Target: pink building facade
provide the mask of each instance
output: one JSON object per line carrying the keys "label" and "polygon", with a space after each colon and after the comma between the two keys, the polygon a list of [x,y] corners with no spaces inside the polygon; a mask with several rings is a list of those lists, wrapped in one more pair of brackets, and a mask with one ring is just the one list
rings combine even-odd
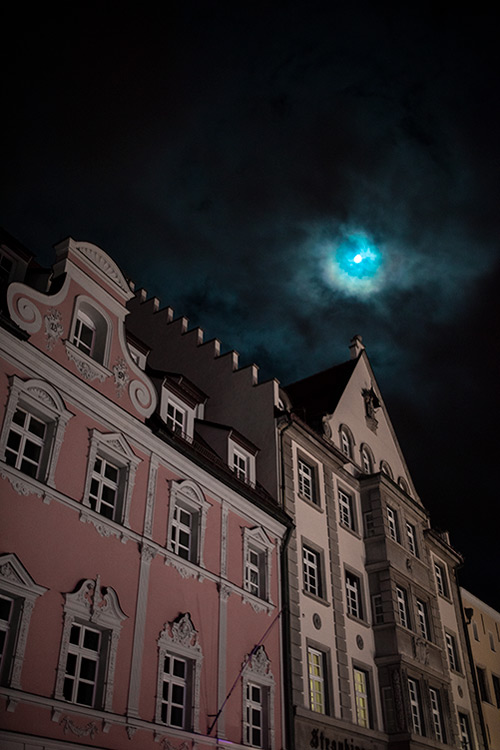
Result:
{"label": "pink building facade", "polygon": [[[164,347],[157,370],[146,369],[147,349],[136,330],[127,335],[127,304],[134,297],[131,287],[112,259],[97,246],[68,239],[56,247],[56,260],[51,275],[38,268],[26,250],[4,236],[0,251],[2,282],[0,341],[0,486],[1,508],[0,557],[0,745],[10,750],[91,746],[99,748],[163,748],[167,750],[250,746],[278,750],[284,746],[280,556],[290,523],[261,480],[258,446],[227,419],[222,424],[211,415],[210,380],[203,376],[203,361],[187,374],[169,365],[168,347]],[[276,387],[233,374],[250,395]]]}

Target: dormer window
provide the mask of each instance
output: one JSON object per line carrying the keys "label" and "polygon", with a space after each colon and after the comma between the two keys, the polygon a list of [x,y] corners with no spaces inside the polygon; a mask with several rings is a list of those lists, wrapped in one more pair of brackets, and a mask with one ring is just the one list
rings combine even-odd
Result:
{"label": "dormer window", "polygon": [[237,450],[233,448],[233,457],[232,466],[233,470],[238,478],[244,481],[246,481],[248,477],[248,458],[244,454]]}
{"label": "dormer window", "polygon": [[186,432],[186,411],[171,401],[167,401],[166,425],[174,432],[182,434]]}
{"label": "dormer window", "polygon": [[91,318],[82,311],[79,311],[77,317],[72,343],[79,349],[88,355],[92,356],[95,340],[95,326]]}
{"label": "dormer window", "polygon": [[255,485],[255,454],[257,450],[250,442],[233,430],[228,437],[228,464],[231,469],[239,480],[251,485]]}
{"label": "dormer window", "polygon": [[99,309],[95,301],[84,297],[77,297],[71,334],[68,340],[77,350],[101,365],[107,366],[107,362],[109,354],[109,343],[111,326],[109,320],[103,311]]}

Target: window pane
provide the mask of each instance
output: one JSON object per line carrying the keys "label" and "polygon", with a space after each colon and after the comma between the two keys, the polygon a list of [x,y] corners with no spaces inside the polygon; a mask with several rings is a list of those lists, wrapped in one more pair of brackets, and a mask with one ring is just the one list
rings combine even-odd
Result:
{"label": "window pane", "polygon": [[12,600],[8,599],[4,597],[0,597],[0,619],[7,622],[9,621],[12,607]]}
{"label": "window pane", "polygon": [[66,670],[66,674],[70,676],[74,676],[76,671],[76,667],[77,657],[74,653],[68,653],[67,657]]}
{"label": "window pane", "polygon": [[176,706],[172,706],[171,715],[171,719],[170,724],[173,726],[183,727],[183,708]]}
{"label": "window pane", "polygon": [[82,679],[94,681],[95,680],[97,663],[93,660],[83,657],[81,661],[80,674],[80,678]]}
{"label": "window pane", "polygon": [[46,426],[45,423],[31,415],[29,423],[28,430],[30,432],[34,435],[40,438],[44,438]]}
{"label": "window pane", "polygon": [[97,651],[99,648],[100,634],[97,632],[86,628],[84,636],[84,647],[90,650]]}
{"label": "window pane", "polygon": [[173,663],[173,674],[176,676],[183,678],[185,675],[185,670],[186,666],[185,662],[174,658]]}
{"label": "window pane", "polygon": [[78,688],[76,702],[80,704],[91,706],[93,705],[93,700],[94,686],[95,685],[83,682],[79,682]]}
{"label": "window pane", "polygon": [[23,411],[19,409],[17,409],[13,417],[13,422],[18,425],[24,427],[26,418],[27,416],[26,412]]}

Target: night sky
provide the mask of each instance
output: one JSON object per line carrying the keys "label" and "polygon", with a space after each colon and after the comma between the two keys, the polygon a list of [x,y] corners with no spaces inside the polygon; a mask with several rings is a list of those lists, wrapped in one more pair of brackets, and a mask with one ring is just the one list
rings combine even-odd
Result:
{"label": "night sky", "polygon": [[[361,334],[418,491],[437,528],[450,530],[453,545],[465,555],[461,584],[500,610],[498,478],[499,462],[500,215],[499,18],[474,3],[461,11],[456,4],[392,8],[391,3],[193,2],[165,2],[160,12],[139,4],[135,13],[118,4],[71,4],[6,19],[3,24],[2,175],[0,223],[47,264],[53,262],[52,245],[69,235],[101,245],[138,284],[212,335],[240,353],[240,363],[257,362],[263,379],[274,376],[285,384],[347,359],[350,337]],[[339,251],[350,237],[377,253],[381,264],[374,277],[351,281],[338,270]]]}

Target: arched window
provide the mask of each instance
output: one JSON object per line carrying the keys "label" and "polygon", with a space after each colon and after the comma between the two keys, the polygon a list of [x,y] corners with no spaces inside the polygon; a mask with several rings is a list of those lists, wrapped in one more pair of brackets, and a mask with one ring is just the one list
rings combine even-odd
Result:
{"label": "arched window", "polygon": [[351,430],[345,425],[341,425],[339,433],[340,437],[340,446],[342,451],[344,455],[351,459],[353,455],[353,448],[354,442]]}
{"label": "arched window", "polygon": [[74,348],[99,364],[106,366],[108,362],[111,325],[106,314],[97,304],[94,300],[81,296],[76,299],[75,309],[69,342]]}
{"label": "arched window", "polygon": [[383,460],[380,463],[380,471],[392,479],[393,479],[393,473],[391,468],[387,461]]}
{"label": "arched window", "polygon": [[398,478],[398,485],[402,488],[405,493],[409,494],[409,487],[407,481],[401,476],[399,477]]}
{"label": "arched window", "polygon": [[364,443],[361,448],[361,463],[364,473],[368,474],[372,474],[374,470],[374,462],[373,455],[369,447]]}

